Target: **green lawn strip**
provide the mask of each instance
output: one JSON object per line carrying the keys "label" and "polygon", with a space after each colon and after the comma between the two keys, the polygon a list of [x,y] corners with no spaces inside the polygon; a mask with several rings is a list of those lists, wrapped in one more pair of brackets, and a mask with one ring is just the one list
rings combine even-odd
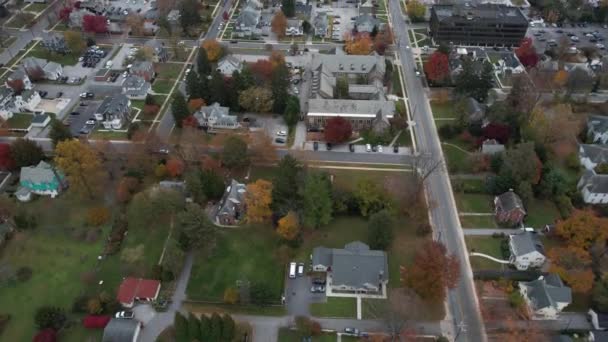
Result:
{"label": "green lawn strip", "polygon": [[[499,259],[504,259],[501,250],[501,243],[503,238],[495,238],[491,236],[465,236],[466,245],[469,252],[473,251],[489,255]],[[482,270],[486,269],[495,270],[500,270],[507,266],[485,258],[477,256],[470,256],[471,267],[475,270]]]}
{"label": "green lawn strip", "polygon": [[396,66],[393,71],[392,78],[392,93],[398,96],[403,96],[403,91],[402,86],[400,81],[399,70]]}
{"label": "green lawn strip", "polygon": [[127,140],[127,134],[126,132],[116,131],[105,131],[95,130],[90,134],[90,138],[95,139],[100,139],[119,140]]}
{"label": "green lawn strip", "polygon": [[233,305],[222,303],[210,304],[184,301],[183,307],[189,312],[211,314],[215,312],[220,313],[227,313],[231,314],[235,313],[252,315],[275,316],[283,316],[286,314],[285,307],[281,305],[266,306],[244,305]]}
{"label": "green lawn strip", "polygon": [[451,180],[452,186],[455,192],[473,193],[482,194],[486,193],[486,180],[481,178],[477,179],[470,179],[452,178]]}
{"label": "green lawn strip", "polygon": [[408,36],[411,43],[413,43],[415,39],[414,33],[411,29],[409,30],[408,31]]}
{"label": "green lawn strip", "polygon": [[431,101],[430,103],[434,118],[456,118],[456,114],[454,111],[454,102],[439,103],[435,101]]}
{"label": "green lawn strip", "polygon": [[399,145],[400,146],[410,146],[412,145],[411,140],[411,135],[409,130],[407,129],[406,129],[402,131],[395,143]]}
{"label": "green lawn strip", "polygon": [[[294,330],[287,328],[280,328],[279,331],[278,342],[300,342],[304,340],[302,339],[309,336],[304,336],[300,333]],[[324,333],[319,336],[315,336],[311,337],[311,342],[334,342],[338,340],[336,334],[330,333]],[[353,340],[345,339],[346,336],[342,336],[342,341],[358,341],[358,339]]]}
{"label": "green lawn strip", "polygon": [[145,101],[143,100],[131,100],[131,106],[138,109],[143,110],[144,104],[145,106]]}
{"label": "green lawn strip", "polygon": [[169,94],[175,82],[174,80],[162,79],[156,79],[152,85],[152,90],[157,93],[165,94]]}
{"label": "green lawn strip", "polygon": [[174,80],[178,78],[181,71],[183,67],[183,63],[158,63],[155,65],[157,74],[157,78],[164,79],[172,79]]}
{"label": "green lawn strip", "polygon": [[468,173],[472,172],[472,166],[469,160],[469,154],[465,152],[454,146],[442,144],[442,147],[444,155],[447,160],[446,161],[448,168],[451,173]]}
{"label": "green lawn strip", "polygon": [[345,244],[358,240],[365,242],[367,241],[367,221],[360,217],[350,217],[343,216],[334,218],[328,225],[318,230],[312,231],[307,233],[303,243],[297,253],[295,259],[304,262],[308,261],[312,252],[315,247],[322,246],[330,248],[343,248]]}
{"label": "green lawn strip", "polygon": [[476,194],[454,193],[457,202],[457,206],[460,212],[473,213],[493,213],[493,208],[492,204],[493,198],[491,195],[480,194]]}
{"label": "green lawn strip", "polygon": [[459,217],[461,224],[462,228],[500,228],[496,222],[493,216],[461,216]]}
{"label": "green lawn strip", "polygon": [[15,113],[11,118],[7,120],[4,126],[7,128],[20,129],[26,129],[29,127],[32,120],[33,116],[32,114],[24,113]]}
{"label": "green lawn strip", "polygon": [[71,342],[94,341],[101,341],[103,334],[103,329],[89,329],[85,328],[82,324],[75,324],[67,328],[61,330],[58,334],[58,340],[62,342]]}
{"label": "green lawn strip", "polygon": [[64,55],[51,52],[44,48],[40,46],[35,46],[25,57],[35,57],[44,59],[58,63],[63,66],[67,65],[74,66],[78,61],[79,55],[73,54],[68,54]]}
{"label": "green lawn strip", "polygon": [[217,244],[211,256],[198,255],[195,260],[190,281],[187,289],[188,299],[195,300],[222,301],[224,290],[229,287],[235,287],[237,280],[244,280],[263,283],[271,292],[276,302],[280,302],[283,285],[285,266],[275,258],[274,251],[279,245],[278,237],[270,226],[248,226],[235,230],[223,231],[218,238]]}
{"label": "green lawn strip", "polygon": [[48,6],[48,4],[44,3],[31,3],[25,10],[27,11],[39,13],[45,10]]}
{"label": "green lawn strip", "polygon": [[327,303],[314,303],[310,305],[310,311],[312,316],[321,317],[331,317],[352,318],[356,318],[357,313],[356,302],[356,298],[334,297],[327,297]]}
{"label": "green lawn strip", "polygon": [[561,218],[556,206],[552,201],[547,200],[533,199],[526,206],[527,215],[524,220],[525,225],[528,227],[532,227],[538,229],[543,228],[547,224],[553,224],[556,220]]}

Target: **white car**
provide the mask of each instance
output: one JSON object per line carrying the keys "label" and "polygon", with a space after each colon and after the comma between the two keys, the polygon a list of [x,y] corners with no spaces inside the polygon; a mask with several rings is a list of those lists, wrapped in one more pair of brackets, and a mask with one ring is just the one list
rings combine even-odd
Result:
{"label": "white car", "polygon": [[90,119],[86,121],[85,124],[88,125],[94,125],[96,124],[96,120]]}
{"label": "white car", "polygon": [[287,132],[285,131],[279,131],[275,134],[278,136],[287,136]]}
{"label": "white car", "polygon": [[580,41],[578,40],[580,39],[576,36],[571,36],[570,39],[574,42]]}
{"label": "white car", "polygon": [[372,151],[371,144],[366,144],[366,152],[370,152]]}
{"label": "white car", "polygon": [[605,47],[603,44],[599,43],[597,44],[596,45],[597,48],[602,50],[606,48]]}
{"label": "white car", "polygon": [[380,145],[377,146],[377,151],[380,153],[384,152],[383,151],[383,147]]}
{"label": "white car", "polygon": [[123,71],[122,77],[125,78],[128,76],[128,72],[126,70],[124,73]]}
{"label": "white car", "polygon": [[126,319],[131,319],[135,316],[134,315],[132,311],[120,311],[115,314],[115,318]]}

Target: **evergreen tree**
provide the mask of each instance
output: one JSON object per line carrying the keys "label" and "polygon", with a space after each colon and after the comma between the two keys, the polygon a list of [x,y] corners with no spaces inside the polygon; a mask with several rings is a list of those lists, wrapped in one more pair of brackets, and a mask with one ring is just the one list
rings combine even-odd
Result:
{"label": "evergreen tree", "polygon": [[307,176],[302,190],[303,212],[303,221],[306,226],[317,228],[327,224],[331,221],[332,215],[331,184],[326,174],[322,173],[312,173]]}
{"label": "evergreen tree", "polygon": [[474,67],[473,61],[465,58],[462,63],[463,70],[461,72],[456,78],[455,83],[457,93],[464,96],[470,96],[481,102],[485,101],[488,95],[488,91],[493,87],[493,68],[491,64],[487,62],[483,62],[483,65],[481,73],[477,72]]}
{"label": "evergreen tree", "polygon": [[210,328],[208,336],[208,341],[221,341],[222,331],[222,319],[217,313],[213,313],[210,320]]}
{"label": "evergreen tree", "polygon": [[288,96],[289,96],[288,90],[290,85],[289,76],[289,71],[285,64],[280,64],[276,66],[272,73],[271,82],[271,88],[273,96],[273,112],[278,113],[284,113]]}
{"label": "evergreen tree", "polygon": [[211,72],[211,65],[208,59],[207,53],[205,49],[204,48],[200,48],[197,57],[197,70],[200,75],[203,76],[209,75]]}
{"label": "evergreen tree", "polygon": [[233,340],[235,333],[235,323],[231,316],[227,314],[224,314],[222,318],[222,337],[223,341],[225,341],[229,342]]}
{"label": "evergreen tree", "polygon": [[173,117],[175,121],[175,125],[181,128],[184,119],[187,118],[190,114],[186,101],[182,93],[178,91],[179,92],[175,92],[175,93],[171,107]]}
{"label": "evergreen tree", "polygon": [[227,100],[227,95],[225,87],[225,81],[223,76],[220,72],[216,70],[217,71],[213,71],[211,80],[210,80],[208,89],[209,93],[209,103],[212,104],[216,102],[225,107]]}
{"label": "evergreen tree", "polygon": [[197,98],[202,98],[202,96],[201,96],[203,92],[201,88],[202,85],[199,76],[197,72],[193,70],[191,70],[186,79],[186,91],[190,99]]}
{"label": "evergreen tree", "polygon": [[56,119],[53,119],[49,135],[54,147],[60,142],[66,140],[72,139],[73,137],[68,127],[67,127],[60,121]]}
{"label": "evergreen tree", "polygon": [[189,342],[188,325],[188,320],[178,311],[175,312],[174,323],[175,337],[177,342]]}
{"label": "evergreen tree", "polygon": [[199,323],[201,341],[209,341],[210,332],[211,328],[210,318],[203,314],[200,318],[200,325]]}
{"label": "evergreen tree", "polygon": [[250,69],[248,67],[244,67],[240,73],[237,69],[232,76],[234,84],[233,88],[238,92],[245,90],[255,85],[255,81],[252,74]]}
{"label": "evergreen tree", "polygon": [[392,214],[387,210],[382,210],[371,215],[368,224],[368,240],[371,248],[377,250],[388,250],[393,239],[393,232],[394,220]]}
{"label": "evergreen tree", "polygon": [[180,3],[180,23],[184,32],[188,33],[191,28],[196,26],[202,23],[201,17],[199,13],[199,2],[195,0],[185,0]]}
{"label": "evergreen tree", "polygon": [[282,0],[282,5],[281,10],[286,17],[293,17],[295,14],[295,0]]}
{"label": "evergreen tree", "polygon": [[200,323],[198,318],[194,315],[191,312],[188,317],[188,332],[189,340],[192,341],[196,340],[201,341]]}
{"label": "evergreen tree", "polygon": [[273,181],[272,196],[272,207],[273,211],[277,216],[282,217],[286,215],[291,210],[298,211],[300,207],[300,200],[299,189],[301,185],[299,180],[301,179],[303,169],[298,160],[290,155],[285,155],[278,164],[278,172]]}
{"label": "evergreen tree", "polygon": [[288,126],[292,127],[296,125],[300,115],[300,105],[299,98],[295,96],[291,95],[287,100],[285,109],[284,114],[284,119]]}

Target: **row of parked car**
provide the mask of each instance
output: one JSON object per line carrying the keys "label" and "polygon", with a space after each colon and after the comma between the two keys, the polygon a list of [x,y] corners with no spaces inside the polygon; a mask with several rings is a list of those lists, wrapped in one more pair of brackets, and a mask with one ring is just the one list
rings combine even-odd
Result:
{"label": "row of parked car", "polygon": [[[366,152],[378,152],[382,153],[383,151],[383,146],[381,145],[376,145],[366,144]],[[319,142],[315,141],[314,143],[313,141],[313,147],[314,151],[318,151],[319,147]],[[349,151],[351,152],[355,152],[355,144],[351,143],[349,145],[348,143]],[[399,150],[399,145],[394,143],[393,148],[393,152],[398,154]],[[334,146],[330,143],[326,143],[326,150],[330,151],[333,147]]]}
{"label": "row of parked car", "polygon": [[81,62],[83,67],[87,67],[94,68],[107,54],[107,52],[96,45],[93,45],[87,49],[83,55],[79,58],[79,62]]}

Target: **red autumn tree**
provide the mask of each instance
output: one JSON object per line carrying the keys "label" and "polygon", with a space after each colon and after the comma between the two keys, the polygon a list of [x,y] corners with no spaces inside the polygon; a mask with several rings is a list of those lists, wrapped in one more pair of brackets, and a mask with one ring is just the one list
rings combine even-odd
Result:
{"label": "red autumn tree", "polygon": [[516,55],[524,67],[528,68],[529,67],[533,67],[539,62],[539,57],[534,47],[531,37],[527,37],[522,40],[519,47],[515,51]]}
{"label": "red autumn tree", "polygon": [[123,177],[120,181],[117,187],[116,192],[116,197],[119,202],[125,203],[129,201],[132,197],[139,189],[140,182],[137,178],[133,177]]}
{"label": "red autumn tree", "polygon": [[201,160],[201,169],[204,170],[208,170],[213,171],[219,174],[220,174],[222,169],[221,162],[220,160],[216,159],[209,155],[204,155]]}
{"label": "red autumn tree", "polygon": [[203,99],[199,98],[193,98],[188,101],[188,107],[191,113],[193,113],[201,108],[201,107],[205,106],[205,102]]}
{"label": "red autumn tree", "polygon": [[0,144],[0,170],[11,170],[15,168],[15,162],[11,155],[11,151],[10,144],[2,143],[4,144]]}
{"label": "red autumn tree", "polygon": [[198,121],[193,115],[189,115],[189,116],[182,120],[182,127],[185,127],[198,128]]}
{"label": "red autumn tree", "polygon": [[61,8],[59,12],[59,19],[62,21],[67,22],[71,13],[73,10],[73,8],[71,7],[66,6],[66,7]]}
{"label": "red autumn tree", "polygon": [[56,342],[57,340],[57,334],[55,330],[51,328],[47,328],[47,329],[42,330],[33,338],[33,342]]}
{"label": "red autumn tree", "polygon": [[352,133],[352,126],[350,122],[346,119],[338,116],[330,119],[326,121],[324,132],[325,140],[330,143],[340,143],[344,142],[350,138]]}
{"label": "red autumn tree", "polygon": [[496,123],[491,123],[483,128],[483,135],[484,139],[496,139],[499,143],[504,144],[508,142],[510,135],[510,126]]}
{"label": "red autumn tree", "polygon": [[166,169],[170,176],[175,178],[180,176],[184,173],[185,166],[184,162],[180,159],[173,157],[167,161],[166,165]]}
{"label": "red autumn tree", "polygon": [[104,33],[108,31],[107,20],[105,16],[95,15],[84,15],[82,23],[83,29],[85,32],[98,33]]}
{"label": "red autumn tree", "polygon": [[6,83],[16,94],[20,94],[23,90],[24,88],[24,84],[23,80],[19,79],[16,79],[12,80],[7,80]]}
{"label": "red autumn tree", "polygon": [[273,67],[271,61],[267,59],[260,59],[254,63],[250,64],[250,69],[254,77],[260,82],[266,82],[270,80],[272,75]]}
{"label": "red autumn tree", "polygon": [[416,252],[413,265],[408,269],[401,267],[401,276],[404,286],[411,288],[423,299],[441,302],[445,299],[446,293],[446,288],[454,288],[460,276],[460,266],[456,255],[448,255],[446,247],[441,243],[437,241],[428,241]]}
{"label": "red autumn tree", "polygon": [[449,60],[448,55],[438,50],[431,55],[429,59],[424,66],[424,70],[428,79],[434,82],[442,82],[446,80],[449,75]]}

